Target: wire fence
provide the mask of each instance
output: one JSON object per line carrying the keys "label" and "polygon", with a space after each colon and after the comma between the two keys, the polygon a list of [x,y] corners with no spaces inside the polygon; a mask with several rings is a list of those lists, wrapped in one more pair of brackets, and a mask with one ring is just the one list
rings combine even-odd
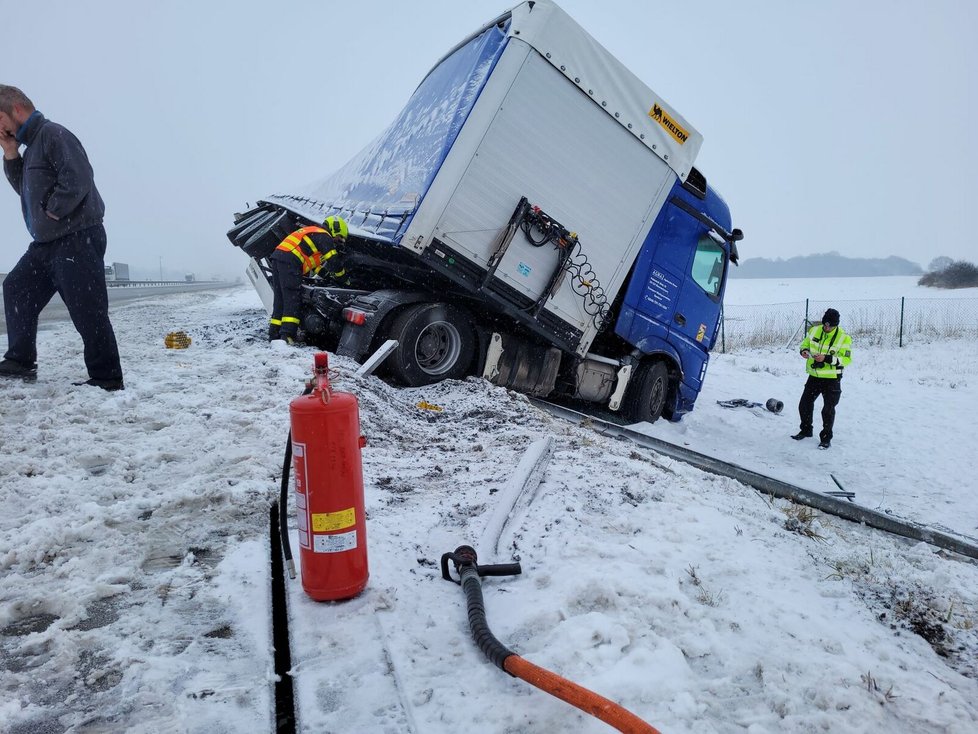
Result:
{"label": "wire fence", "polygon": [[894,298],[892,299],[840,301],[812,300],[778,304],[756,305],[727,305],[723,309],[719,347],[722,352],[759,347],[783,347],[801,341],[806,329],[820,318],[827,308],[836,308],[842,315],[841,327],[862,344],[903,346],[911,342],[956,337],[978,337],[978,298]]}

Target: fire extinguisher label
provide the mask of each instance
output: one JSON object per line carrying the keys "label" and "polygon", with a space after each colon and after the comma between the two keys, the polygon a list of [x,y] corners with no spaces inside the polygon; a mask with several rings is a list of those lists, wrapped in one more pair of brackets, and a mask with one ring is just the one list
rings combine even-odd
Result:
{"label": "fire extinguisher label", "polygon": [[312,523],[312,528],[314,532],[328,532],[348,528],[354,526],[356,522],[355,508],[352,507],[342,511],[327,513],[313,513],[311,517]]}
{"label": "fire extinguisher label", "polygon": [[314,535],[313,551],[317,553],[332,553],[343,552],[357,548],[357,532],[355,529],[349,532],[329,535]]}
{"label": "fire extinguisher label", "polygon": [[308,529],[310,524],[309,519],[310,514],[307,499],[307,481],[306,448],[305,443],[293,442],[292,446],[293,452],[293,461],[296,495],[297,519],[300,548],[311,549]]}

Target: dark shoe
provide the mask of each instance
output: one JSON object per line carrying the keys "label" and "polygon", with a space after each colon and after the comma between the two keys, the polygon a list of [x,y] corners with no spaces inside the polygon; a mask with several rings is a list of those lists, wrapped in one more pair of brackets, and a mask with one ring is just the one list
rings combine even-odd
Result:
{"label": "dark shoe", "polygon": [[826,439],[822,439],[818,447],[820,449],[826,449],[830,448],[831,444],[831,442],[830,441]]}
{"label": "dark shoe", "polygon": [[100,379],[92,378],[83,382],[72,383],[76,386],[88,385],[98,387],[107,391],[117,391],[125,389],[123,379]]}
{"label": "dark shoe", "polygon": [[14,378],[29,381],[36,380],[37,372],[36,364],[28,365],[9,359],[3,359],[0,363],[0,377]]}
{"label": "dark shoe", "polygon": [[795,440],[800,440],[814,436],[812,432],[801,431],[796,434],[790,437]]}

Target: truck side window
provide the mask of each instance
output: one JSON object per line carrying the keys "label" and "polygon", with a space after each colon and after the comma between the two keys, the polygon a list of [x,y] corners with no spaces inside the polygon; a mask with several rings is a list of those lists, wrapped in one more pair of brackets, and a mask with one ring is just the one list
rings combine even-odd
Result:
{"label": "truck side window", "polygon": [[705,235],[699,240],[693,260],[691,274],[694,281],[712,298],[716,299],[719,295],[725,263],[725,253],[722,247],[710,237]]}

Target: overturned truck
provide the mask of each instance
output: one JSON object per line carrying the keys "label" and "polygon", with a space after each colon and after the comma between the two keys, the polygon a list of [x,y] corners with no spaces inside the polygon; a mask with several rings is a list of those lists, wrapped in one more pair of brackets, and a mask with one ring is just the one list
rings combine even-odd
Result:
{"label": "overturned truck", "polygon": [[272,303],[268,255],[293,230],[339,214],[350,224],[344,283],[309,277],[303,287],[301,325],[305,340],[362,362],[388,339],[399,343],[382,366],[390,380],[413,386],[472,375],[536,396],[563,397],[601,404],[632,421],[678,420],[694,406],[717,334],[729,265],[736,262],[740,230],[732,229],[728,207],[693,164],[703,139],[689,123],[604,49],[553,2],[537,0],[522,3],[456,45],[429,72],[392,125],[354,159],[321,182],[263,198],[256,207],[237,215],[228,239],[251,257],[247,273],[270,311]]}

